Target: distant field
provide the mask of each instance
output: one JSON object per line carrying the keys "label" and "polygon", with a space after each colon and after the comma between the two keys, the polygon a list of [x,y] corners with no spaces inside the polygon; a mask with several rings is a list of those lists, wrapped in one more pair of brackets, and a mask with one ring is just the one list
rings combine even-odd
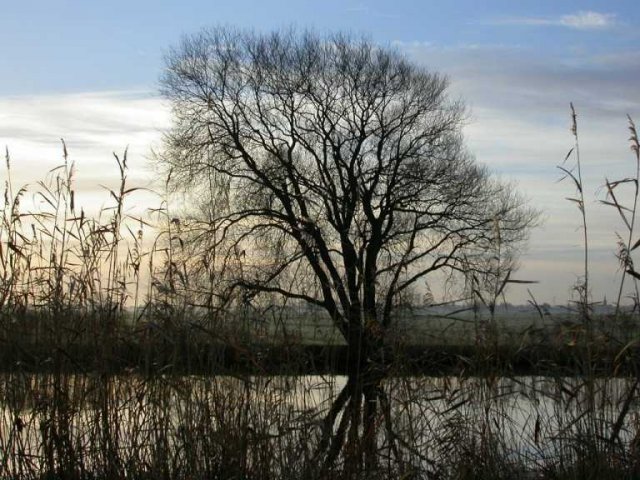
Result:
{"label": "distant field", "polygon": [[[520,344],[529,345],[542,342],[563,345],[575,343],[585,329],[576,315],[569,313],[539,316],[535,311],[511,314],[502,311],[492,322],[485,316],[476,319],[470,311],[454,315],[418,312],[401,314],[395,321],[390,336],[392,341],[407,345],[424,346],[434,345],[443,346],[473,346],[494,337],[499,345],[511,346]],[[266,341],[297,343],[304,345],[345,345],[344,340],[327,317],[317,313],[306,313],[279,317],[269,316],[249,318],[228,327],[238,328],[254,339]],[[623,317],[617,321],[612,320],[612,316],[600,315],[593,318],[594,331],[600,336],[602,341],[611,341],[625,344],[640,336],[640,322]]]}
{"label": "distant field", "polygon": [[[328,318],[317,311],[271,311],[264,313],[242,311],[214,318],[199,314],[167,319],[143,319],[136,322],[132,315],[108,329],[97,319],[69,316],[52,318],[29,315],[8,324],[0,339],[0,369],[45,372],[57,368],[73,371],[151,371],[204,373],[234,371],[250,373],[341,373],[348,362],[349,348]],[[572,375],[582,371],[586,359],[594,362],[598,371],[616,375],[631,371],[640,365],[640,328],[633,316],[601,314],[592,318],[592,336],[587,335],[587,327],[569,312],[539,315],[534,311],[500,312],[492,323],[486,315],[473,316],[473,312],[444,313],[415,310],[397,316],[386,338],[388,348],[399,362],[412,372],[435,374],[481,371],[487,367],[525,374],[562,373]]]}

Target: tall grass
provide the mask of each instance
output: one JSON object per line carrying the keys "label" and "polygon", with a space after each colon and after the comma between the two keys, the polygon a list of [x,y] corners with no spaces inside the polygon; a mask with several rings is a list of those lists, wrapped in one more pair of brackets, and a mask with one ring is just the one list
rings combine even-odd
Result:
{"label": "tall grass", "polygon": [[[6,153],[6,182],[0,227],[0,478],[40,479],[273,478],[347,478],[349,452],[337,452],[335,463],[320,463],[315,451],[324,438],[323,422],[346,380],[338,374],[321,375],[327,366],[314,364],[296,336],[286,329],[277,355],[256,335],[269,317],[284,329],[287,309],[274,304],[258,306],[216,290],[219,268],[235,268],[242,256],[220,260],[190,249],[199,233],[164,200],[144,218],[127,215],[127,201],[137,190],[127,182],[127,155],[115,156],[118,186],[106,192],[111,203],[91,219],[75,201],[75,165],[63,144],[63,162],[31,191],[11,184],[11,157]],[[588,235],[582,174],[579,168],[562,167],[575,184],[584,232],[585,281],[581,282],[577,321],[589,329],[571,344],[554,343],[549,331],[526,331],[527,339],[511,337],[506,344],[496,318],[496,307],[511,279],[511,259],[499,244],[488,260],[502,267],[494,279],[471,278],[472,293],[485,305],[490,324],[487,349],[455,350],[439,364],[438,352],[421,352],[431,356],[416,359],[400,335],[395,340],[397,360],[383,386],[377,459],[373,475],[380,478],[495,479],[529,478],[562,479],[638,478],[640,474],[637,345],[613,326],[638,319],[624,307],[610,318],[595,319],[589,299]],[[637,180],[606,181],[607,203],[622,217],[626,230],[620,256],[626,275],[638,278],[630,255],[638,246],[634,231],[638,186]],[[621,203],[616,189],[636,185],[632,207]],[[521,376],[515,362],[519,358],[543,376]],[[637,172],[640,165],[636,127],[630,122]],[[25,195],[33,195],[37,205],[35,212],[23,211]],[[572,106],[572,130],[578,153],[576,113]],[[344,434],[339,410],[334,435]],[[427,363],[433,375],[416,374]],[[362,447],[347,441],[346,450]]]}

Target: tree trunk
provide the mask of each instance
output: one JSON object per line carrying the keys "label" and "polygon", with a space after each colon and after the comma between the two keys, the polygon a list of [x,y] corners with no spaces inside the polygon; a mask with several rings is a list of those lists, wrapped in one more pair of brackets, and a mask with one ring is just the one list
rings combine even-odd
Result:
{"label": "tree trunk", "polygon": [[372,333],[369,328],[359,327],[350,331],[349,340],[348,371],[347,389],[350,400],[348,410],[344,413],[349,416],[349,435],[344,449],[345,473],[352,476],[358,476],[364,471],[367,476],[375,471],[378,442],[378,394],[384,375],[385,370],[381,364],[383,345]]}
{"label": "tree trunk", "polygon": [[[375,473],[377,466],[378,442],[378,429],[382,412],[379,404],[382,385],[387,369],[383,335],[374,316],[364,316],[369,320],[362,323],[360,311],[352,313],[345,337],[348,345],[348,352],[346,369],[347,382],[344,388],[335,399],[324,420],[322,436],[318,448],[318,454],[323,458],[326,467],[331,468],[342,454],[345,478],[359,478],[364,474],[368,477]],[[340,411],[343,415],[338,422]]]}

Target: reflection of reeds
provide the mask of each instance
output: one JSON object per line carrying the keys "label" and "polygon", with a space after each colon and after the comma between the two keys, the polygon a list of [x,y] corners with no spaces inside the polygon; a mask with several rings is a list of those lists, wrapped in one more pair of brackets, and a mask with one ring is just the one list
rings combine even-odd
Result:
{"label": "reflection of reeds", "polygon": [[[286,477],[301,469],[303,457],[309,458],[308,446],[312,445],[311,430],[303,428],[313,420],[296,402],[304,401],[307,409],[318,407],[319,397],[301,396],[312,386],[318,386],[320,379],[306,386],[300,379],[257,377],[250,379],[219,377],[126,376],[105,378],[98,375],[67,375],[69,382],[63,386],[65,395],[61,397],[54,390],[61,387],[51,375],[23,375],[3,375],[4,406],[11,409],[12,417],[0,422],[3,451],[12,454],[3,458],[2,475],[25,477],[48,472],[54,478],[258,478],[265,472]],[[290,395],[295,390],[300,397]]]}
{"label": "reflection of reeds", "polygon": [[[314,445],[318,442],[320,412],[328,406],[344,378],[261,376],[242,378],[226,376],[187,377],[126,375],[107,378],[96,374],[65,376],[65,383],[57,383],[51,374],[3,374],[3,405],[8,414],[0,424],[3,451],[12,453],[3,459],[3,475],[25,479],[47,471],[59,478],[184,478],[341,478],[341,460],[330,471],[313,470]],[[379,478],[397,478],[406,475],[441,478],[522,478],[528,470],[539,472],[538,478],[624,478],[638,467],[635,452],[627,446],[633,443],[635,432],[625,427],[620,437],[611,442],[617,402],[627,402],[626,394],[637,382],[632,379],[602,379],[597,382],[596,401],[609,407],[598,415],[599,436],[591,437],[582,413],[589,391],[578,377],[554,377],[497,378],[485,377],[396,377],[390,378],[383,387],[393,395],[388,419],[394,426],[379,439]],[[401,441],[391,444],[388,435],[392,434]]]}
{"label": "reflection of reeds", "polygon": [[[344,478],[346,453],[325,469],[318,469],[315,447],[323,440],[322,421],[345,380],[340,376],[295,375],[313,368],[304,353],[272,305],[258,311],[216,289],[221,268],[233,268],[242,258],[217,259],[204,249],[194,253],[187,221],[170,212],[166,198],[147,220],[126,215],[126,200],[136,190],[127,185],[127,154],[116,158],[119,175],[117,188],[107,191],[113,203],[92,219],[75,202],[74,167],[63,144],[64,162],[37,186],[37,212],[22,211],[26,189],[11,186],[11,162],[7,151],[7,178],[0,224],[0,411],[0,478],[144,479],[159,478]],[[477,356],[461,353],[450,356],[446,367],[429,360],[433,372],[442,368],[446,376],[417,376],[409,349],[398,339],[395,352],[397,359],[384,383],[380,419],[376,472],[378,478],[492,479],[523,478],[526,473],[549,479],[636,478],[640,473],[638,407],[635,400],[638,389],[635,344],[614,327],[633,324],[635,316],[621,308],[612,319],[596,319],[589,304],[587,229],[581,171],[564,169],[579,190],[574,200],[581,208],[585,239],[585,267],[579,310],[592,329],[587,336],[578,327],[554,358],[547,354],[557,346],[540,331],[538,344],[492,330],[494,349]],[[622,216],[626,228],[621,259],[626,273],[637,279],[631,256],[638,244],[633,235],[638,191],[637,180],[607,181],[607,203]],[[250,330],[263,324],[269,314],[282,326],[287,344],[278,354],[278,365],[266,365],[276,357],[245,331],[228,325],[234,321]],[[498,298],[511,280],[507,268],[491,282],[475,278],[474,288],[483,295],[493,321]],[[545,370],[547,377],[518,377],[510,373],[510,356],[498,352],[514,351],[514,358],[525,350],[532,371]],[[617,192],[624,185],[635,185],[633,207],[623,204]],[[155,223],[157,233],[149,248],[143,243],[143,230]],[[640,164],[637,133],[630,122],[637,169]],[[504,262],[499,242],[492,262]],[[572,108],[573,130],[577,142],[577,126]]]}

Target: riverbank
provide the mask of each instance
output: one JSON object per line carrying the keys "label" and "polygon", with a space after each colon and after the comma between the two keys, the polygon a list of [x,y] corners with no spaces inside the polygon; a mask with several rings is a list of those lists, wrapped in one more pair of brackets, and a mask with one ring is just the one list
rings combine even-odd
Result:
{"label": "riverbank", "polygon": [[[6,344],[0,349],[0,370],[39,373],[58,371],[74,373],[100,372],[107,373],[137,372],[142,374],[165,373],[184,375],[248,374],[253,375],[285,375],[345,374],[351,352],[344,345],[305,345],[177,342],[168,341],[142,344],[123,339],[108,346],[73,344],[58,347],[41,345],[33,346]],[[640,348],[615,348],[609,345],[592,346],[539,344],[526,346],[416,345],[394,346],[389,349],[384,366],[390,374],[442,376],[449,375],[550,375],[573,376],[587,375],[610,376],[631,376],[640,371]]]}

